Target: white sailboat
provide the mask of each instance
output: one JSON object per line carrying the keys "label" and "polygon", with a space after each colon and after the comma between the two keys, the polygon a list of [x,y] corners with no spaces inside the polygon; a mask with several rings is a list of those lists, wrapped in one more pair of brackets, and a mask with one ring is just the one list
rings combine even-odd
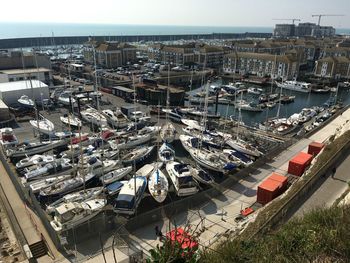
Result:
{"label": "white sailboat", "polygon": [[55,209],[55,213],[54,220],[50,222],[51,225],[56,232],[66,231],[87,221],[94,217],[99,213],[100,213],[107,203],[105,199],[93,199],[88,201],[80,202],[76,202],[64,203],[56,208]]}
{"label": "white sailboat", "polygon": [[187,196],[192,195],[198,192],[199,191],[197,183],[194,181],[191,172],[191,170],[187,164],[183,164],[176,162],[170,162],[166,164],[166,170],[174,186],[177,195],[180,196]]}
{"label": "white sailboat", "polygon": [[79,202],[88,201],[88,200],[97,198],[102,192],[103,191],[103,187],[94,187],[96,188],[91,188],[75,192],[65,195],[61,198],[55,201],[46,207],[46,212],[49,213],[54,213],[55,209],[61,205],[64,204],[71,202]]}
{"label": "white sailboat", "polygon": [[34,156],[27,157],[23,159],[16,163],[16,168],[18,169],[22,169],[29,166],[36,165],[46,164],[54,161],[55,159],[55,157],[51,155],[32,155]]}
{"label": "white sailboat", "polygon": [[100,177],[100,181],[104,184],[110,184],[116,181],[118,181],[127,175],[132,171],[132,166],[126,166],[128,167],[123,167],[112,171],[107,173]]}
{"label": "white sailboat", "polygon": [[167,111],[166,112],[166,122],[163,126],[160,132],[160,136],[163,142],[170,143],[172,143],[175,139],[176,134],[176,130],[174,126],[169,120],[169,111],[168,113],[170,103],[169,92],[170,74],[170,64],[168,64],[168,84],[167,88],[166,107]]}
{"label": "white sailboat", "polygon": [[64,175],[55,176],[47,178],[46,177],[33,181],[28,184],[30,189],[33,193],[39,193],[42,189],[50,187],[57,184],[58,183],[65,180],[71,179],[73,176],[69,174]]}
{"label": "white sailboat", "polygon": [[98,126],[107,126],[107,119],[95,109],[90,107],[83,111],[81,111],[81,115],[83,119],[84,120],[89,123],[91,123]]}
{"label": "white sailboat", "polygon": [[42,133],[49,135],[53,133],[54,131],[54,124],[49,120],[41,116],[41,119],[37,120],[31,120],[29,121],[30,123],[33,127],[35,129]]}
{"label": "white sailboat", "polygon": [[148,188],[151,195],[158,203],[162,203],[166,198],[168,193],[169,184],[167,178],[164,174],[160,169],[159,167],[155,167],[157,168],[153,171],[148,180]]}
{"label": "white sailboat", "polygon": [[80,119],[77,117],[73,115],[69,114],[65,114],[65,115],[60,117],[61,122],[69,126],[76,127],[81,127],[82,123]]}

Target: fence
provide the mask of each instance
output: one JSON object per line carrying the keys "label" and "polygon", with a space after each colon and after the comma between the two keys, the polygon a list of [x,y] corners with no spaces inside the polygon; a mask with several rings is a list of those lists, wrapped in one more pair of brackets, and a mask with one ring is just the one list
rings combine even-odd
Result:
{"label": "fence", "polygon": [[277,225],[286,222],[290,217],[292,213],[295,208],[300,206],[307,195],[314,190],[315,185],[319,182],[320,176],[328,173],[335,164],[339,162],[339,160],[347,156],[346,152],[347,153],[350,149],[350,140],[343,147],[339,149],[333,157],[326,162],[305,182],[299,190],[291,195],[286,197],[287,201],[279,207],[277,211],[272,214],[268,219],[266,219],[264,224],[257,229],[251,236],[252,237],[256,236],[265,232]]}

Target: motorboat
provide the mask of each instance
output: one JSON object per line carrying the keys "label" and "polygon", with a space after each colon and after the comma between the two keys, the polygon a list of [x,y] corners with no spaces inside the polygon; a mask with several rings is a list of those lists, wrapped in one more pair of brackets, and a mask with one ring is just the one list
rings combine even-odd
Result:
{"label": "motorboat", "polygon": [[199,144],[199,141],[201,141],[201,144],[205,146],[216,148],[222,148],[223,145],[225,140],[226,140],[225,137],[219,136],[215,136],[211,135],[208,131],[201,132],[189,126],[186,127],[182,129],[184,133],[185,134],[196,138],[196,140],[193,140],[192,144],[197,146],[194,147],[198,148]]}
{"label": "motorboat", "polygon": [[249,103],[243,100],[240,101],[235,104],[235,107],[241,110],[245,111],[260,112],[264,110],[258,105],[253,103]]}
{"label": "motorboat", "polygon": [[183,124],[199,131],[204,131],[205,129],[206,128],[202,126],[198,121],[190,119],[183,119],[181,120]]}
{"label": "motorboat", "polygon": [[161,170],[157,167],[152,173],[149,177],[148,182],[148,188],[151,195],[158,203],[162,203],[166,198],[168,193],[169,184],[167,178]]}
{"label": "motorboat", "polygon": [[260,95],[261,94],[263,90],[261,88],[251,87],[247,89],[247,92],[251,94],[258,95]]}
{"label": "motorboat", "polygon": [[60,103],[66,106],[71,106],[69,105],[75,106],[76,104],[76,100],[72,97],[72,93],[68,91],[67,92],[63,92],[59,95],[57,99],[59,103]]}
{"label": "motorboat", "polygon": [[[118,166],[119,161],[113,160],[107,160],[101,161],[97,158],[96,157],[92,157],[88,163],[86,168],[85,169],[84,173],[92,174],[97,177],[102,176],[102,175],[110,172],[116,169],[117,164]],[[96,161],[92,164],[91,160]],[[78,174],[80,174],[83,172],[79,171]]]}
{"label": "motorboat", "polygon": [[55,214],[54,219],[50,223],[54,230],[58,232],[66,231],[83,223],[91,219],[101,212],[107,203],[105,199],[91,199],[91,200],[80,202],[74,202],[64,203],[59,206],[55,209]]}
{"label": "motorboat", "polygon": [[116,181],[106,186],[106,192],[109,196],[113,196],[119,193],[122,188],[128,181]]}
{"label": "motorboat", "polygon": [[69,114],[65,114],[65,115],[60,117],[61,122],[69,126],[74,127],[81,127],[82,123],[80,119],[77,117],[73,115]]}
{"label": "motorboat", "polygon": [[300,92],[309,93],[311,90],[311,84],[309,83],[304,82],[300,82],[293,80],[291,81],[285,81],[281,83],[277,82],[276,83],[279,88],[296,91]]}
{"label": "motorboat", "polygon": [[35,104],[33,100],[31,99],[26,95],[23,95],[17,100],[20,105],[25,108],[34,108]]}
{"label": "motorboat", "polygon": [[162,128],[161,127],[160,134],[160,138],[161,138],[163,142],[170,143],[172,143],[175,139],[176,134],[176,130],[174,126],[171,122],[166,122]]}
{"label": "motorboat", "polygon": [[226,141],[226,144],[232,148],[242,153],[247,154],[252,156],[257,157],[261,156],[262,153],[254,147],[248,143],[240,139],[231,139]]}
{"label": "motorboat", "polygon": [[182,121],[183,115],[178,109],[162,109],[163,112],[167,114],[168,114],[168,118],[174,122],[180,123]]}
{"label": "motorboat", "polygon": [[202,169],[197,167],[197,168],[192,167],[189,169],[192,169],[192,173],[191,173],[193,177],[198,183],[202,183],[207,185],[211,185],[216,182],[215,181],[213,177],[207,172]]}
{"label": "motorboat", "polygon": [[191,172],[190,166],[187,164],[182,164],[178,162],[173,161],[166,164],[166,170],[174,186],[176,194],[179,196],[187,196],[195,194],[199,191],[198,185],[194,180],[192,175]]}
{"label": "motorboat", "polygon": [[151,119],[152,118],[143,112],[141,111],[135,111],[130,113],[130,117],[129,117],[131,121],[136,122],[141,122],[145,123],[150,122]]}
{"label": "motorboat", "polygon": [[123,114],[119,108],[115,110],[114,111],[109,109],[107,109],[102,111],[102,114],[106,117],[107,121],[111,126],[112,127],[116,129],[120,129],[124,128],[128,126],[130,122],[126,115]]}
{"label": "motorboat", "polygon": [[116,198],[114,207],[114,211],[119,214],[133,215],[136,211],[139,204],[142,198],[144,193],[147,186],[147,178],[142,176],[135,176],[129,180],[126,184],[124,184],[119,193],[117,198]]}
{"label": "motorboat", "polygon": [[15,134],[14,133],[13,129],[9,127],[5,127],[7,128],[1,128],[0,131],[0,143],[1,145],[6,147],[11,146],[15,146],[18,144],[18,140]]}
{"label": "motorboat", "polygon": [[30,167],[24,168],[24,175],[27,181],[29,181],[44,175],[50,174],[66,170],[72,168],[72,165],[70,164],[70,160],[65,158],[61,158],[49,163],[41,165],[34,165]]}
{"label": "motorboat", "polygon": [[29,121],[30,123],[33,127],[35,129],[42,133],[49,135],[53,134],[54,130],[54,124],[49,120],[43,117],[40,118],[42,119],[35,120],[31,120]]}
{"label": "motorboat", "polygon": [[103,191],[103,187],[94,187],[96,188],[91,188],[75,192],[65,195],[59,199],[50,204],[46,207],[46,212],[49,214],[54,213],[56,208],[62,205],[62,204],[66,204],[72,202],[79,202],[88,201],[88,200],[97,198],[102,192]]}
{"label": "motorboat", "polygon": [[191,110],[193,111],[189,111],[188,114],[193,116],[203,118],[204,116],[208,119],[219,119],[221,117],[220,114],[212,114],[204,111],[198,110]]}
{"label": "motorboat", "polygon": [[62,181],[70,179],[74,177],[74,176],[70,174],[65,174],[67,175],[63,175],[48,177],[41,178],[37,180],[30,182],[27,184],[32,192],[36,194],[37,193],[39,193],[42,189],[53,186],[54,185]]}
{"label": "motorboat", "polygon": [[170,161],[174,161],[175,157],[175,152],[173,148],[168,144],[165,141],[159,149],[158,152],[159,160],[163,162],[164,163],[166,163]]}
{"label": "motorboat", "polygon": [[29,166],[36,165],[40,165],[49,163],[54,161],[55,159],[55,157],[51,155],[32,155],[34,156],[27,157],[23,159],[16,163],[16,168],[18,169],[22,169]]}
{"label": "motorboat", "polygon": [[131,165],[126,167],[118,168],[118,169],[111,171],[103,175],[99,178],[102,183],[105,184],[110,184],[116,181],[118,181],[120,180],[127,175],[133,170]]}
{"label": "motorboat", "polygon": [[147,146],[139,148],[133,150],[125,155],[120,158],[122,159],[120,159],[124,165],[128,165],[137,164],[142,162],[150,156],[155,147],[156,146]]}
{"label": "motorboat", "polygon": [[84,120],[89,123],[93,124],[97,126],[103,126],[101,127],[107,126],[107,120],[104,115],[100,114],[96,109],[90,107],[85,110],[80,112],[83,120]]}
{"label": "motorboat", "polygon": [[95,175],[91,173],[86,174],[88,175],[78,176],[64,180],[40,190],[40,196],[42,197],[46,197],[61,196],[79,189],[80,188],[81,188],[92,179]]}

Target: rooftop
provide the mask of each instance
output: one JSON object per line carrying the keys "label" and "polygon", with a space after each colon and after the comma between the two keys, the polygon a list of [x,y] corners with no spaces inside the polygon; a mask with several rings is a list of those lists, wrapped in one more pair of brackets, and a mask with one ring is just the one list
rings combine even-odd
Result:
{"label": "rooftop", "polygon": [[44,68],[40,67],[42,68],[38,68],[20,69],[14,69],[0,70],[0,73],[3,73],[8,75],[19,74],[34,74],[40,72],[38,73],[46,72],[50,72],[50,70],[46,68]]}
{"label": "rooftop", "polygon": [[23,81],[18,81],[12,82],[0,83],[0,92],[4,92],[16,90],[22,90],[31,89],[31,87],[35,88],[48,87],[46,84],[40,81],[36,80],[25,80]]}

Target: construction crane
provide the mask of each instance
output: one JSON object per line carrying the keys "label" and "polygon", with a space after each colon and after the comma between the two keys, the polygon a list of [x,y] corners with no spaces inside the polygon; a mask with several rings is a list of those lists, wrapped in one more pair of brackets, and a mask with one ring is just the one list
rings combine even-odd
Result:
{"label": "construction crane", "polygon": [[272,19],[275,20],[279,20],[292,21],[293,26],[295,21],[300,21],[302,20],[295,18],[291,18],[293,19]]}
{"label": "construction crane", "polygon": [[328,16],[344,16],[346,15],[338,14],[319,14],[315,15],[312,15],[312,17],[318,17],[318,27],[319,25],[320,27],[321,17]]}

